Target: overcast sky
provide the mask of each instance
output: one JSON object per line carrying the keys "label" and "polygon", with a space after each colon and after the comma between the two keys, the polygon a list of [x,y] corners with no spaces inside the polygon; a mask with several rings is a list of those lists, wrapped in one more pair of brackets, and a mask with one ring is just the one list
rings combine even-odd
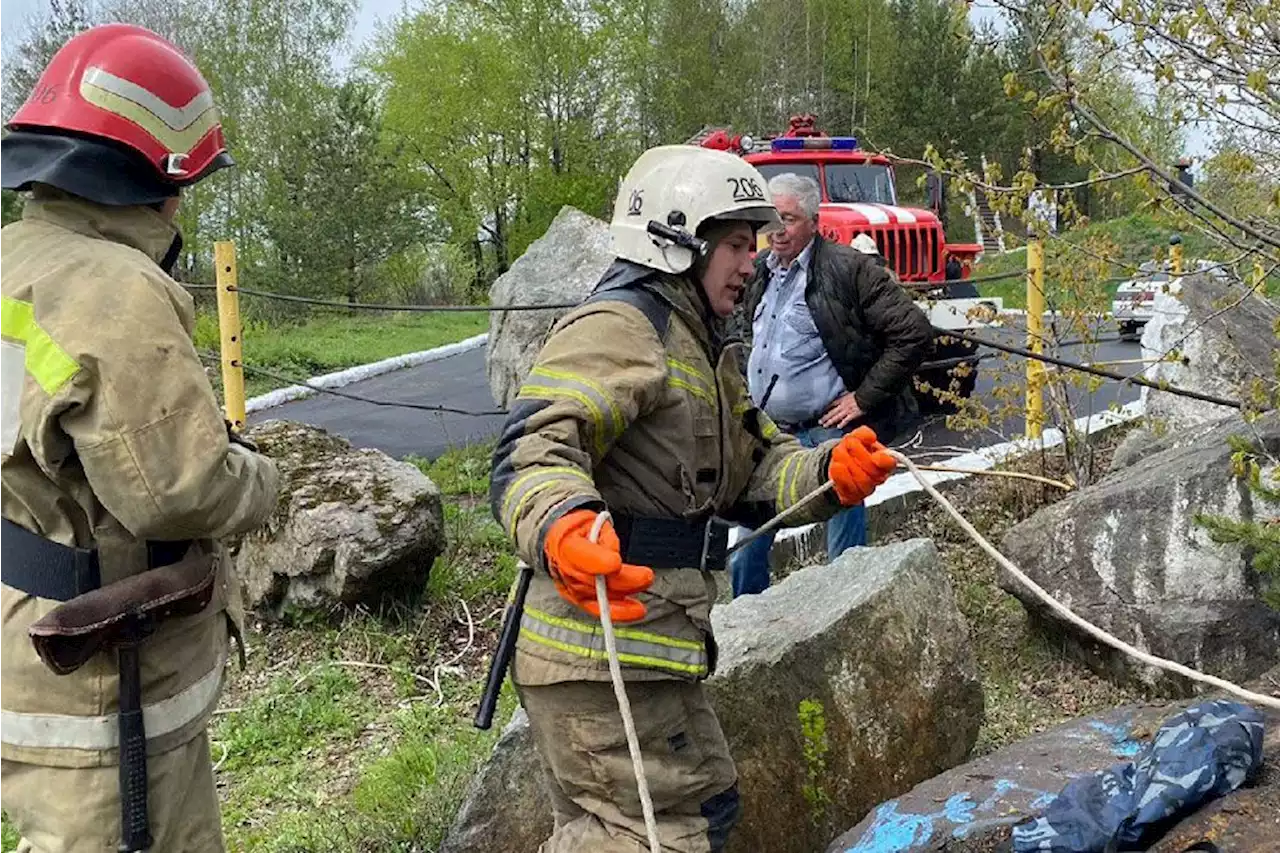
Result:
{"label": "overcast sky", "polygon": [[[24,23],[31,14],[41,13],[49,7],[49,0],[0,0],[0,35],[6,55],[10,48],[12,41],[21,35]],[[352,45],[358,45],[373,34],[379,21],[394,17],[403,7],[405,0],[362,0],[352,35]]]}

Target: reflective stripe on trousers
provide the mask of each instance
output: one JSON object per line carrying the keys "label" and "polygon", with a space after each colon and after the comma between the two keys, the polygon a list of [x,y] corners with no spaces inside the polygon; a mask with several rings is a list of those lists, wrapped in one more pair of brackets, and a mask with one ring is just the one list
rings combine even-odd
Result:
{"label": "reflective stripe on trousers", "polygon": [[[667,670],[687,675],[704,676],[709,672],[705,643],[696,641],[677,639],[638,630],[615,626],[619,662],[623,665]],[[520,637],[560,651],[594,660],[607,660],[602,628],[599,623],[554,616],[527,606],[522,615]]]}
{"label": "reflective stripe on trousers", "polygon": [[[16,747],[97,750],[115,749],[118,745],[118,714],[95,716],[80,716],[34,713],[0,710],[0,741]],[[217,698],[226,661],[224,654],[212,669],[197,681],[178,693],[143,707],[144,724],[148,741],[174,732],[200,717]]]}

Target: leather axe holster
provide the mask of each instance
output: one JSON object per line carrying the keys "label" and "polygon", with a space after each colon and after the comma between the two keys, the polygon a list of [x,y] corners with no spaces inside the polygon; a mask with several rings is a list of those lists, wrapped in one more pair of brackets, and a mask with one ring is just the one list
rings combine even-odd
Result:
{"label": "leather axe holster", "polygon": [[147,802],[146,738],[143,715],[139,646],[166,619],[197,614],[209,606],[215,591],[217,560],[213,554],[193,546],[179,562],[148,570],[68,600],[31,625],[28,631],[40,659],[57,674],[72,674],[98,652],[117,652],[119,669],[119,751],[122,836],[119,851],[129,853],[151,848]]}

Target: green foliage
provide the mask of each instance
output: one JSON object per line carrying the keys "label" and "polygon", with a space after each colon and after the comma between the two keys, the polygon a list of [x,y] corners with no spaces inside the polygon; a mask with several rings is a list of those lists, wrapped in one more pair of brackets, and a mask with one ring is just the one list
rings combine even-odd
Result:
{"label": "green foliage", "polygon": [[451,450],[433,462],[413,456],[405,460],[419,467],[441,490],[442,494],[452,497],[487,498],[494,443],[485,442]]}
{"label": "green foliage", "polygon": [[0,226],[7,225],[21,219],[24,202],[23,195],[9,190],[0,190]]}
{"label": "green foliage", "polygon": [[[438,603],[428,601],[426,611],[408,621],[355,615],[336,625],[322,618],[291,624],[288,630],[254,637],[268,668],[279,665],[277,658],[296,661],[287,673],[256,689],[241,705],[215,718],[211,731],[214,759],[220,761],[219,776],[228,849],[306,853],[339,850],[434,850],[453,819],[470,777],[490,751],[500,729],[480,733],[471,726],[469,709],[479,700],[480,681],[475,673],[454,667],[433,670],[441,701],[421,673],[430,672],[441,621],[431,613]],[[499,719],[509,717],[516,700],[509,687],[500,698]],[[476,612],[499,601],[471,601]]]}
{"label": "green foliage", "polygon": [[1204,176],[1198,188],[1206,197],[1230,210],[1259,213],[1274,219],[1280,209],[1280,176],[1267,167],[1266,158],[1241,146],[1233,140],[1227,140],[1204,165]]}
{"label": "green foliage", "polygon": [[281,202],[268,204],[262,214],[273,235],[273,252],[281,277],[277,287],[288,292],[343,296],[350,301],[364,301],[383,290],[382,265],[410,247],[420,235],[422,225],[414,216],[421,206],[401,160],[403,146],[385,143],[381,129],[382,119],[372,83],[351,78],[334,87],[321,89],[310,106],[316,112],[314,132],[289,141],[296,148],[280,167],[268,173],[268,191]]}
{"label": "green foliage", "polygon": [[279,677],[270,689],[256,698],[251,705],[229,719],[219,732],[219,741],[227,747],[228,753],[223,765],[230,773],[264,760],[280,762],[299,752],[322,746],[329,737],[349,737],[359,730],[360,721],[368,710],[351,674],[337,667],[322,667],[318,671],[298,676],[291,674]]}
{"label": "green foliage", "polygon": [[[1251,509],[1239,520],[1224,516],[1199,513],[1195,515],[1196,522],[1207,531],[1212,540],[1221,544],[1237,545],[1264,581],[1264,599],[1272,608],[1280,610],[1280,522],[1274,508],[1280,507],[1280,464],[1259,447],[1242,436],[1234,436],[1228,440],[1233,451],[1231,457],[1234,476],[1246,485],[1251,501],[1245,505]],[[1273,508],[1268,513],[1263,507]]]}
{"label": "green foliage", "polygon": [[[1045,10],[1003,31],[973,26],[960,5],[946,0],[615,0],[468,0],[403,11],[357,54],[355,67],[339,72],[333,64],[354,19],[357,0],[235,0],[212,9],[194,1],[108,0],[94,4],[60,0],[18,43],[6,92],[6,107],[69,34],[104,18],[137,21],[174,39],[195,58],[214,90],[237,165],[188,191],[180,215],[187,247],[178,267],[189,280],[211,281],[211,243],[224,238],[236,241],[244,286],[337,298],[424,303],[483,299],[486,289],[567,204],[607,218],[618,179],[640,151],[654,144],[680,142],[707,125],[729,126],[761,136],[784,129],[789,115],[810,110],[830,132],[855,132],[869,146],[916,157],[928,150],[973,165],[984,153],[1007,175],[1029,168],[1046,180],[1082,179],[1089,169],[1051,140],[1062,131],[1064,107],[1027,96],[1044,92],[1035,59],[1041,33],[1062,34],[1089,75],[1098,110],[1163,156],[1180,145],[1172,104],[1144,101],[1128,78],[1105,67],[1079,27],[1065,26]],[[1093,197],[1088,211],[1108,214],[1138,201],[1127,183],[1119,194]],[[971,238],[962,197],[952,196],[947,233],[956,241]],[[275,322],[291,315],[279,308],[247,309]],[[5,197],[5,221],[17,214],[17,200]],[[1102,166],[1127,163],[1091,155]]]}
{"label": "green foliage", "polygon": [[487,502],[470,506],[451,502],[446,504],[444,512],[448,549],[434,562],[427,587],[427,595],[439,601],[458,595],[465,597],[506,593],[514,580],[517,563],[508,534],[492,519]]}
{"label": "green foliage", "polygon": [[[1110,310],[1110,301],[1118,285],[1113,279],[1126,278],[1141,262],[1167,259],[1170,236],[1179,224],[1171,217],[1146,214],[1132,214],[1106,221],[1077,225],[1046,245],[1046,291],[1049,302],[1103,310]],[[975,268],[975,276],[1025,272],[1027,263],[1025,247],[1019,247],[1002,255],[987,256]],[[1002,297],[1006,308],[1025,308],[1026,278],[1011,278],[977,285],[981,294],[988,297]],[[1223,256],[1220,248],[1198,231],[1182,234],[1185,260],[1189,262],[1200,259],[1220,260]],[[1098,255],[1111,260],[1099,263],[1092,255]]]}
{"label": "green foliage", "polygon": [[803,788],[803,795],[810,808],[810,816],[815,824],[820,823],[830,799],[822,784],[826,768],[826,756],[830,749],[826,731],[825,709],[822,703],[815,699],[805,699],[798,704],[798,717],[801,731],[803,755],[806,768],[806,782]]}
{"label": "green foliage", "polygon": [[17,847],[20,840],[20,836],[16,828],[11,824],[3,813],[0,813],[0,850],[3,853],[12,853]]}

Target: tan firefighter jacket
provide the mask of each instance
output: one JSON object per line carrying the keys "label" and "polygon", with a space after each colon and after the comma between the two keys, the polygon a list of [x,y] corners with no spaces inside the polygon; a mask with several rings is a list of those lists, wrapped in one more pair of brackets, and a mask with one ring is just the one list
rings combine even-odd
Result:
{"label": "tan firefighter jacket", "polygon": [[[26,206],[22,220],[0,231],[3,307],[2,409],[3,435],[3,517],[60,544],[98,548],[102,585],[147,569],[146,541],[194,540],[212,550],[215,539],[254,528],[275,509],[278,476],[271,460],[229,441],[223,417],[193,345],[193,299],[157,265],[177,238],[176,228],[149,207],[108,208],[43,189]],[[5,585],[0,592],[0,678],[0,736],[3,758],[54,766],[105,766],[117,762],[117,668],[114,654],[101,652],[70,675],[56,675],[39,660],[26,629],[59,603],[31,596]],[[227,565],[223,559],[212,604],[198,615],[165,621],[141,646],[144,716],[150,753],[164,752],[184,743],[203,729],[218,700],[229,643]]]}
{"label": "tan firefighter jacket", "polygon": [[[740,367],[740,345],[720,346],[695,283],[619,261],[608,273],[589,300],[557,322],[518,394],[495,452],[490,494],[494,515],[515,540],[520,556],[536,569],[521,624],[513,675],[518,684],[535,685],[570,680],[609,680],[602,635],[596,619],[560,597],[546,569],[543,542],[550,524],[572,509],[585,507],[617,513],[697,520],[714,515],[756,526],[825,482],[832,443],[807,451],[751,404]],[[620,660],[629,679],[705,678],[715,666],[709,615],[715,593],[712,575],[694,568],[658,570],[651,589],[639,597],[648,607],[644,620],[617,626]],[[796,515],[796,523],[825,519],[839,508],[832,498]]]}

